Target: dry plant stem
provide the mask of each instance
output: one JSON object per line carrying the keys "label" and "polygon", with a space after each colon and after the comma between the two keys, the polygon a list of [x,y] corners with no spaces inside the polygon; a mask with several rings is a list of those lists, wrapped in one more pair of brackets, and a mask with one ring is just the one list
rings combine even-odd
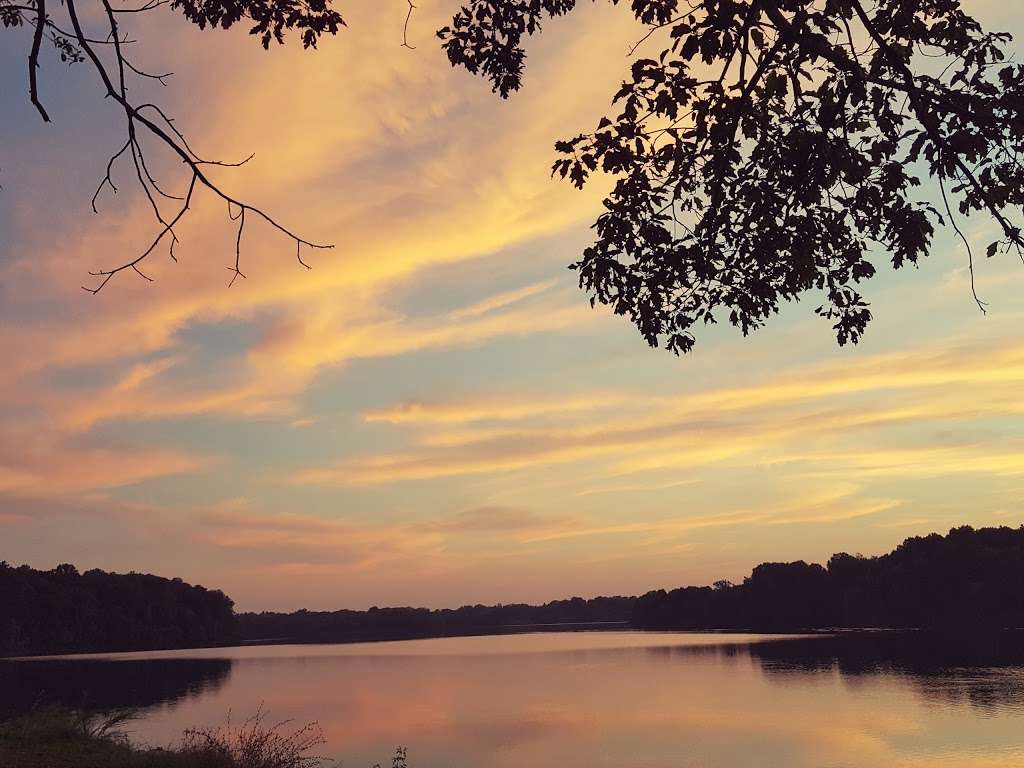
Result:
{"label": "dry plant stem", "polygon": [[[109,160],[105,175],[92,199],[93,210],[103,186],[109,186],[114,193],[118,191],[112,179],[113,165],[126,152],[130,152],[136,176],[161,227],[152,244],[138,256],[116,267],[89,272],[100,281],[93,287],[83,286],[84,290],[96,294],[118,273],[131,269],[147,280],[152,280],[140,270],[140,265],[166,237],[170,239],[170,257],[176,261],[173,248],[179,240],[174,229],[190,208],[197,185],[204,187],[240,213],[230,218],[239,220],[234,267],[227,268],[233,272],[232,285],[239,276],[246,277],[241,271],[241,239],[248,213],[253,214],[295,242],[299,264],[311,268],[301,259],[301,248],[328,249],[334,246],[307,240],[287,228],[261,209],[231,196],[206,175],[202,166],[236,167],[245,164],[253,155],[238,163],[205,160],[195,153],[171,119],[155,104],[134,105],[129,101],[126,82],[126,70],[162,83],[166,75],[154,75],[142,72],[127,60],[122,47],[126,41],[121,38],[115,14],[123,12],[144,12],[165,3],[155,0],[135,9],[114,10],[108,0],[102,0],[109,29],[108,41],[93,40],[84,32],[74,0],[66,0],[66,6],[73,30],[73,37],[95,69],[109,98],[113,99],[125,113],[127,141]],[[164,191],[150,172],[139,135],[140,128],[160,142],[189,169],[190,179],[187,193],[181,197]],[[101,43],[111,45],[116,61],[116,78],[112,76],[93,46]],[[175,215],[168,220],[161,211],[158,198],[180,202]],[[39,37],[45,21],[40,1],[40,18],[35,29]],[[37,102],[33,78],[33,102],[46,118],[45,112]],[[155,118],[148,117],[144,111],[154,111]],[[35,60],[29,65],[34,76]]]}

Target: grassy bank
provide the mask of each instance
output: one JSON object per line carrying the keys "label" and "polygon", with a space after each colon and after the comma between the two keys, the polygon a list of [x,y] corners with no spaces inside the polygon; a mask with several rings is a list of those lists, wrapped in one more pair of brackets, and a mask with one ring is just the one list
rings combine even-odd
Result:
{"label": "grassy bank", "polygon": [[[333,763],[314,754],[325,742],[316,723],[294,728],[287,723],[267,724],[262,711],[237,727],[230,724],[213,728],[186,730],[177,744],[163,748],[133,744],[124,733],[132,718],[129,712],[92,716],[56,709],[43,709],[0,724],[0,765],[4,768],[316,768]],[[404,753],[400,750],[392,762],[394,768],[405,768]]]}

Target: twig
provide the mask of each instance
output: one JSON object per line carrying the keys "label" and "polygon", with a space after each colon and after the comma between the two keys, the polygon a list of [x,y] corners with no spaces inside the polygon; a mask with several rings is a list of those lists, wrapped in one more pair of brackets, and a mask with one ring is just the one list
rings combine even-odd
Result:
{"label": "twig", "polygon": [[964,245],[967,252],[971,292],[976,303],[982,314],[987,314],[987,302],[982,301],[978,295],[976,288],[973,256],[973,252],[967,239],[956,221],[948,200],[946,192],[944,179],[942,174],[938,174],[938,178],[941,195],[950,224]]}
{"label": "twig", "polygon": [[411,50],[415,50],[416,47],[409,44],[408,41],[408,27],[412,14],[416,7],[411,0],[407,0],[408,6],[408,10],[403,29],[403,39],[402,46]]}
{"label": "twig", "polygon": [[[126,151],[130,151],[138,180],[152,207],[161,228],[149,247],[139,255],[117,267],[90,272],[92,276],[100,278],[98,285],[91,287],[83,286],[84,290],[96,295],[118,273],[131,269],[149,282],[153,279],[141,271],[140,265],[167,236],[170,240],[169,257],[176,262],[175,246],[179,241],[174,228],[190,209],[196,187],[202,185],[227,204],[230,218],[239,222],[236,238],[235,263],[231,284],[244,275],[241,270],[241,242],[247,214],[255,215],[296,243],[298,262],[309,269],[309,265],[301,257],[301,246],[326,250],[334,245],[312,242],[296,234],[261,209],[236,199],[224,191],[204,173],[204,166],[235,167],[246,164],[253,156],[236,163],[208,160],[203,159],[192,150],[184,136],[159,106],[149,103],[136,106],[129,101],[125,81],[126,68],[142,76],[159,80],[167,75],[149,75],[134,67],[124,56],[115,13],[108,0],[101,0],[106,12],[109,31],[108,41],[99,41],[87,36],[82,27],[74,0],[66,0],[66,5],[74,32],[72,36],[91,62],[109,97],[119,104],[125,115],[128,136],[125,145],[108,160],[106,173],[93,198],[93,209],[103,187],[109,185],[116,194],[117,188],[112,179],[114,164]],[[191,176],[186,194],[182,198],[164,191],[150,172],[137,128],[141,127],[158,140],[189,168]],[[94,44],[111,44],[114,51],[117,69],[117,85],[93,48]],[[164,198],[181,202],[181,206],[169,221],[164,218],[150,188]],[[132,12],[149,10],[163,4],[158,0],[151,1]],[[147,110],[155,111],[158,122],[146,115]]]}
{"label": "twig", "polygon": [[236,255],[234,267],[227,268],[234,273],[228,287],[231,287],[239,276],[246,280],[246,275],[240,271],[241,248],[240,248],[242,235],[245,225],[245,214],[246,210],[243,206],[238,216],[239,225],[237,232],[235,253]]}

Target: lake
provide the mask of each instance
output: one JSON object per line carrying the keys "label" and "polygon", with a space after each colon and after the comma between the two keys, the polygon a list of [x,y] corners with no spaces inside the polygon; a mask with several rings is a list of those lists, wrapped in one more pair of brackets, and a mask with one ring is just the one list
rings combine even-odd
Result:
{"label": "lake", "polygon": [[951,647],[920,637],[887,633],[817,637],[607,631],[543,633],[336,645],[276,645],[0,661],[0,711],[10,712],[47,700],[94,708],[141,707],[141,717],[130,726],[133,738],[156,746],[173,742],[185,727],[243,720],[262,705],[272,720],[319,721],[328,743],[320,752],[352,768],[388,765],[395,745],[408,746],[411,768],[634,768],[1007,768],[1024,766],[1024,646],[1018,633]]}

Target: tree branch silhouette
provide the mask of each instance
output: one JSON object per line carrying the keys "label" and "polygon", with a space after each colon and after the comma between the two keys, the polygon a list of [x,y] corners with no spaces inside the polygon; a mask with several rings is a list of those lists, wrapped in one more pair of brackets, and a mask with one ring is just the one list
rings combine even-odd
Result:
{"label": "tree branch silhouette", "polygon": [[416,46],[409,44],[408,39],[408,28],[413,12],[416,8],[416,7],[411,0],[407,0],[408,5],[408,9],[403,28],[403,37],[402,46],[411,50],[415,50]]}
{"label": "tree branch silhouette", "polygon": [[[984,312],[975,281],[975,252],[960,222],[976,214],[991,218],[1000,231],[985,256],[1014,252],[1024,262],[1024,162],[1024,67],[1007,58],[1008,34],[987,32],[953,0],[630,0],[631,11],[644,32],[629,49],[630,73],[612,99],[613,110],[592,130],[558,142],[552,172],[583,188],[598,172],[612,184],[594,226],[596,239],[574,265],[583,291],[633,322],[647,342],[683,354],[694,346],[698,327],[726,318],[745,335],[763,326],[785,304],[814,294],[824,298],[814,311],[831,323],[839,344],[860,340],[872,316],[860,284],[877,274],[872,259],[885,255],[895,268],[918,263],[932,251],[936,227],[947,225],[966,248],[973,299]],[[137,271],[162,243],[175,259],[176,227],[192,207],[199,188],[223,201],[237,227],[230,285],[244,277],[242,244],[246,226],[258,219],[296,244],[296,261],[308,269],[303,251],[331,247],[308,239],[220,185],[209,170],[246,164],[203,158],[158,104],[131,99],[134,78],[164,84],[168,75],[148,71],[131,60],[119,20],[167,7],[201,28],[227,28],[244,21],[265,49],[294,32],[307,49],[346,24],[327,0],[134,0],[135,5],[116,7],[121,0],[0,0],[0,26],[31,28],[32,46],[28,58],[30,102],[46,122],[37,74],[43,42],[48,41],[64,62],[88,62],[124,119],[124,141],[110,158],[92,201],[94,210],[105,188],[116,194],[115,169],[128,162],[159,226],[151,246],[129,260],[95,272],[94,294],[124,270]],[[526,60],[525,40],[580,5],[576,0],[465,0],[449,26],[437,31],[450,63],[487,78],[495,92],[506,98],[522,86]],[[185,168],[178,184],[159,179],[147,148],[153,143]],[[97,3],[105,30],[92,36],[82,26],[79,10],[84,2]],[[401,47],[415,49],[408,37],[415,1],[407,0]],[[931,199],[917,191],[925,174],[935,181]],[[660,39],[661,53],[644,58],[639,49]]]}
{"label": "tree branch silhouette", "polygon": [[[611,100],[617,111],[600,119],[596,129],[556,143],[553,173],[583,188],[599,171],[613,186],[595,223],[596,239],[575,264],[582,290],[633,322],[647,342],[682,354],[693,348],[699,327],[726,318],[745,335],[763,326],[783,305],[812,293],[825,297],[815,312],[830,321],[839,344],[860,340],[872,316],[859,285],[876,274],[873,258],[887,255],[894,268],[917,263],[932,250],[936,226],[947,225],[966,247],[972,298],[983,313],[987,305],[978,297],[974,252],[956,217],[990,216],[1001,233],[986,254],[1014,251],[1024,262],[1024,238],[1020,224],[1024,199],[1024,68],[1006,57],[1009,34],[987,32],[953,0],[745,0],[631,0],[630,9],[647,31],[629,50],[631,56],[652,39],[664,41],[660,54],[633,59],[629,75]],[[579,4],[570,0],[469,0],[439,34],[451,64],[487,78],[498,95],[508,97],[522,85],[526,59],[525,39],[540,32],[545,21],[568,14]],[[917,192],[925,174],[935,181],[934,200]]]}
{"label": "tree branch silhouette", "polygon": [[[239,222],[230,285],[243,275],[241,242],[246,224],[256,217],[295,243],[298,262],[307,269],[312,268],[302,257],[302,249],[320,250],[334,247],[301,236],[261,208],[230,193],[210,176],[207,167],[232,168],[247,164],[253,155],[239,162],[205,159],[193,150],[182,131],[157,103],[136,103],[130,98],[128,78],[132,76],[165,84],[172,73],[153,74],[139,67],[126,55],[125,46],[132,42],[123,35],[118,18],[121,14],[143,14],[164,6],[178,10],[199,27],[216,26],[227,28],[244,18],[254,22],[250,32],[259,37],[264,48],[274,41],[282,44],[286,30],[299,30],[304,48],[314,47],[322,34],[336,34],[345,21],[323,0],[246,0],[241,6],[230,0],[217,0],[199,5],[191,0],[150,0],[134,7],[115,8],[109,0],[99,0],[105,30],[95,37],[86,31],[79,10],[80,0],[65,0],[62,4],[71,28],[67,31],[48,14],[45,0],[29,0],[21,5],[9,0],[0,0],[0,23],[7,28],[32,23],[32,47],[28,59],[30,100],[46,123],[51,119],[40,99],[37,74],[44,35],[49,29],[53,46],[66,63],[88,62],[100,81],[106,97],[118,105],[124,116],[125,141],[107,160],[105,172],[90,202],[95,213],[104,187],[116,194],[119,190],[113,179],[117,164],[128,157],[136,179],[160,228],[150,245],[135,256],[114,266],[89,272],[97,281],[82,288],[97,295],[116,275],[130,270],[146,281],[153,281],[141,268],[163,242],[169,242],[168,255],[176,262],[175,247],[179,242],[175,228],[192,208],[196,188],[203,188],[228,204],[230,217]],[[141,137],[145,135],[186,168],[187,191],[182,195],[170,191],[155,176]],[[112,56],[108,63],[97,51],[101,46]],[[174,211],[166,216],[162,206],[174,202]]]}
{"label": "tree branch silhouette", "polygon": [[[244,277],[240,270],[240,242],[245,223],[245,211],[250,211],[279,231],[296,242],[297,247],[304,245],[313,249],[326,249],[334,246],[312,242],[292,232],[260,209],[236,199],[224,191],[201,170],[201,165],[239,165],[205,161],[193,153],[182,135],[160,109],[154,105],[143,105],[153,108],[171,129],[170,133],[144,115],[128,99],[124,73],[128,67],[122,48],[119,27],[109,0],[102,0],[117,63],[117,81],[116,85],[83,31],[74,0],[65,1],[78,44],[92,63],[107,92],[122,108],[126,116],[127,148],[131,154],[137,178],[162,228],[151,246],[139,256],[111,269],[103,269],[89,273],[101,279],[94,287],[82,286],[89,292],[96,294],[116,275],[129,268],[144,277],[138,265],[148,257],[164,238],[169,235],[173,244],[180,241],[173,229],[189,209],[196,184],[203,186],[230,205],[236,205],[241,211],[233,279],[228,285],[233,285],[238,276]],[[191,176],[187,195],[183,198],[172,196],[161,189],[146,166],[145,155],[137,134],[137,126],[143,126],[190,169]],[[184,200],[183,204],[171,222],[166,221],[154,196],[153,191],[165,199]],[[111,166],[126,149],[122,148],[110,161],[105,181],[109,181]]]}
{"label": "tree branch silhouette", "polygon": [[36,0],[37,4],[32,47],[29,58],[30,100],[40,114],[44,122],[50,122],[49,115],[39,100],[37,76],[39,65],[39,57],[46,21],[46,11],[45,0]]}

